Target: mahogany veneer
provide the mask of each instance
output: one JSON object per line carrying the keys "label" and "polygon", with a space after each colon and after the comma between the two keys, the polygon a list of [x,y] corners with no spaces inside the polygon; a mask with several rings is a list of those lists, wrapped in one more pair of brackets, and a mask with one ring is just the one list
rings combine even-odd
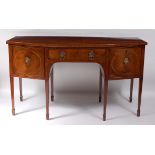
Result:
{"label": "mahogany veneer", "polygon": [[111,80],[127,79],[131,79],[130,90],[130,94],[129,101],[132,102],[133,80],[135,78],[139,78],[139,84],[138,103],[137,116],[140,116],[141,97],[142,91],[143,76],[144,60],[145,46],[148,43],[138,38],[114,38],[92,37],[77,37],[39,36],[18,36],[20,37],[15,37],[7,41],[9,48],[10,75],[11,96],[12,100],[12,114],[15,115],[14,92],[14,77],[19,77],[20,98],[21,102],[23,100],[22,91],[22,78],[28,78],[45,80],[46,104],[46,119],[49,120],[49,78],[51,75],[51,100],[54,101],[53,88],[53,64],[57,62],[87,62],[96,63],[100,64],[99,89],[99,102],[101,102],[102,90],[102,78],[104,75],[104,93],[103,91],[104,99],[103,120],[106,120],[106,112],[108,89],[108,81]]}

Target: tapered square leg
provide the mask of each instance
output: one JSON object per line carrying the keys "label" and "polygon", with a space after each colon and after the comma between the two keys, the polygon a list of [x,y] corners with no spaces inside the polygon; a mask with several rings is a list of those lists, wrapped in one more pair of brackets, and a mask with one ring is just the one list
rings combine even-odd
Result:
{"label": "tapered square leg", "polygon": [[101,102],[102,98],[102,72],[100,68],[99,82],[99,102]]}
{"label": "tapered square leg", "polygon": [[22,78],[19,78],[19,84],[20,96],[20,101],[23,101],[22,88]]}
{"label": "tapered square leg", "polygon": [[46,114],[46,120],[49,120],[49,114]]}
{"label": "tapered square leg", "polygon": [[106,113],[104,113],[103,116],[103,121],[106,121]]}
{"label": "tapered square leg", "polygon": [[129,102],[132,102],[133,93],[133,89],[134,79],[131,79],[130,84],[130,93]]}
{"label": "tapered square leg", "polygon": [[138,104],[137,115],[139,118],[140,114],[140,111],[141,103],[142,89],[143,81],[143,77],[141,78],[139,78],[139,85],[138,98]]}
{"label": "tapered square leg", "polygon": [[54,101],[54,92],[53,79],[53,72],[54,72],[52,67],[51,76],[51,101]]}
{"label": "tapered square leg", "polygon": [[15,108],[13,109],[12,107],[12,115],[16,116],[15,115]]}
{"label": "tapered square leg", "polygon": [[49,120],[49,78],[45,80],[45,86],[46,100],[46,120]]}
{"label": "tapered square leg", "polygon": [[106,111],[107,103],[108,89],[108,80],[106,79],[104,79],[104,107],[103,112],[104,110],[103,117],[103,121],[106,121]]}
{"label": "tapered square leg", "polygon": [[15,115],[15,109],[14,96],[14,78],[12,77],[10,77],[10,84],[11,94],[12,108],[12,115]]}
{"label": "tapered square leg", "polygon": [[138,109],[137,112],[137,117],[140,117],[140,109]]}

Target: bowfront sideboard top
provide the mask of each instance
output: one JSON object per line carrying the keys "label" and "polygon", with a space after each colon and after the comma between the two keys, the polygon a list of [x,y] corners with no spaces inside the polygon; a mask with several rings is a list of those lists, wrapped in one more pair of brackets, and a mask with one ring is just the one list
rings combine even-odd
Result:
{"label": "bowfront sideboard top", "polygon": [[115,38],[95,37],[91,37],[51,36],[19,36],[11,39],[7,41],[9,48],[10,77],[11,92],[12,102],[12,112],[15,116],[14,91],[14,77],[19,77],[20,93],[20,97],[21,101],[23,100],[22,91],[22,78],[28,78],[45,80],[46,102],[46,119],[49,119],[49,79],[51,76],[51,100],[54,101],[53,88],[53,64],[59,62],[81,62],[98,63],[100,67],[99,76],[99,102],[101,102],[102,96],[102,79],[104,76],[104,87],[103,98],[104,102],[103,115],[103,120],[106,120],[106,108],[107,104],[108,84],[108,80],[114,80],[129,79],[131,80],[130,87],[130,94],[129,101],[132,102],[133,78],[139,78],[139,86],[138,103],[137,116],[140,116],[141,96],[142,92],[143,72],[144,65],[145,47],[148,44],[145,41],[137,38]]}
{"label": "bowfront sideboard top", "polygon": [[84,37],[60,36],[17,36],[7,41],[7,44],[23,45],[30,46],[49,47],[75,47],[73,48],[78,47],[112,47],[129,46],[127,47],[133,46],[148,45],[146,44],[148,43],[143,40],[136,38],[118,38],[92,37]]}

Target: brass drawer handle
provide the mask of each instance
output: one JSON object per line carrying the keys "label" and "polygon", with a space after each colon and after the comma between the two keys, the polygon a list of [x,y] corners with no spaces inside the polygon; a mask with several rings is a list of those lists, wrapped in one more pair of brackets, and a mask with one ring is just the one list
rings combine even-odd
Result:
{"label": "brass drawer handle", "polygon": [[128,57],[124,58],[124,63],[126,66],[129,62],[129,59],[127,58]]}
{"label": "brass drawer handle", "polygon": [[63,59],[65,58],[65,53],[66,52],[62,51],[60,53],[60,58]]}
{"label": "brass drawer handle", "polygon": [[95,53],[92,51],[88,53],[88,56],[89,60],[94,60],[95,58]]}
{"label": "brass drawer handle", "polygon": [[30,58],[26,56],[25,59],[25,64],[30,64],[31,59]]}

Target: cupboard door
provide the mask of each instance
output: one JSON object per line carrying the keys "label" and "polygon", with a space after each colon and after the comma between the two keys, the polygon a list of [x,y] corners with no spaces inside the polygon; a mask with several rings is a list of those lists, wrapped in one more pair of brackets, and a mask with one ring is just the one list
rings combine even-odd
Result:
{"label": "cupboard door", "polygon": [[140,67],[141,55],[141,48],[137,47],[138,48],[112,48],[110,51],[110,78],[114,79],[117,78],[131,78],[138,77],[140,75],[140,71],[141,65]]}
{"label": "cupboard door", "polygon": [[44,78],[44,50],[43,48],[29,47],[15,46],[13,49],[13,71],[15,76],[26,77],[33,78],[37,78],[41,79]]}

